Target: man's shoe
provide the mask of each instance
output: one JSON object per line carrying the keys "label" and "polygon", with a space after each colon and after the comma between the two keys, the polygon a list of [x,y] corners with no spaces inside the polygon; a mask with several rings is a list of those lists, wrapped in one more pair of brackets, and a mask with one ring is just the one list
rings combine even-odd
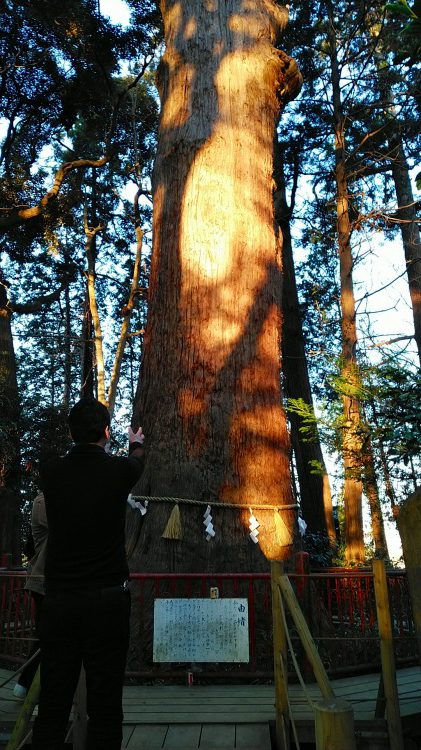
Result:
{"label": "man's shoe", "polygon": [[18,699],[23,701],[26,697],[27,693],[27,689],[18,683],[16,683],[13,690],[13,695]]}

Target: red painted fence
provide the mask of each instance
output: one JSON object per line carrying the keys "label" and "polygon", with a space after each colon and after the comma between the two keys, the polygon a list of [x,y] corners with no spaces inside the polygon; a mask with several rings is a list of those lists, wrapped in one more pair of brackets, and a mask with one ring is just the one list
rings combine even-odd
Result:
{"label": "red painted fence", "polygon": [[[232,573],[208,574],[172,574],[136,573],[131,575],[132,607],[132,637],[128,663],[128,675],[151,679],[185,678],[186,670],[194,669],[203,678],[215,677],[270,678],[272,674],[272,640],[270,574]],[[293,573],[290,577],[326,668],[330,674],[343,674],[377,667],[380,663],[380,655],[372,571],[332,569],[309,573]],[[210,587],[218,587],[220,597],[244,597],[248,599],[249,617],[250,664],[217,665],[154,664],[152,658],[153,624],[153,602],[156,597],[209,597]],[[0,660],[23,662],[35,637],[31,600],[24,588],[25,573],[16,571],[0,571]],[[397,662],[403,664],[416,660],[415,632],[405,570],[389,570],[388,583],[394,633],[394,645]],[[290,630],[297,654],[306,672],[306,662],[292,624]]]}

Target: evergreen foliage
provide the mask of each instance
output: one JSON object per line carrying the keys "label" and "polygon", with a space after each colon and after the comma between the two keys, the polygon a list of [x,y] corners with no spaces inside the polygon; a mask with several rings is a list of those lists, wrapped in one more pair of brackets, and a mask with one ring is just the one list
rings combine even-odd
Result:
{"label": "evergreen foliage", "polygon": [[[110,375],[121,322],[126,314],[134,262],[135,224],[145,229],[141,271],[119,385],[113,443],[118,451],[122,425],[128,420],[136,392],[147,313],[151,215],[151,174],[156,145],[158,110],[155,76],[162,44],[162,21],[154,1],[128,0],[131,16],[128,28],[111,23],[99,13],[95,0],[34,0],[30,3],[4,0],[0,41],[0,248],[2,260],[0,283],[8,295],[1,309],[12,328],[19,389],[14,395],[5,385],[9,372],[2,372],[0,406],[7,419],[0,416],[0,447],[15,488],[17,467],[21,473],[21,506],[26,509],[36,490],[36,464],[50,449],[66,450],[68,443],[64,414],[80,393],[83,359],[93,338],[86,325],[87,243],[91,231],[96,296],[103,329],[107,383]],[[375,314],[369,304],[394,274],[383,281],[385,247],[393,241],[398,276],[404,277],[409,265],[402,249],[402,227],[410,222],[399,210],[393,165],[403,160],[415,197],[411,205],[419,215],[420,174],[412,178],[420,153],[419,113],[421,108],[419,55],[420,3],[338,0],[329,21],[329,2],[298,4],[290,10],[290,23],[279,45],[297,59],[305,84],[299,98],[289,104],[279,130],[288,199],[306,351],[316,409],[300,398],[288,400],[288,408],[299,416],[306,441],[318,436],[335,461],[337,503],[341,499],[343,472],[335,458],[343,452],[343,396],[355,396],[363,411],[362,445],[371,442],[381,497],[393,506],[417,485],[420,467],[421,431],[421,384],[412,332],[405,329],[379,337]],[[330,40],[334,33],[341,89],[340,124],[346,136],[345,160],[359,339],[355,350],[360,379],[345,378],[341,347],[340,277],[338,259],[334,140]],[[306,543],[321,564],[330,564],[332,552],[317,532]],[[63,166],[68,164],[57,192],[45,200]],[[140,192],[140,217],[136,218],[133,197]],[[308,472],[322,472],[322,466],[313,461]],[[94,385],[96,361],[90,353]],[[19,214],[41,206],[33,216]],[[374,270],[373,278],[367,278],[369,263]]]}

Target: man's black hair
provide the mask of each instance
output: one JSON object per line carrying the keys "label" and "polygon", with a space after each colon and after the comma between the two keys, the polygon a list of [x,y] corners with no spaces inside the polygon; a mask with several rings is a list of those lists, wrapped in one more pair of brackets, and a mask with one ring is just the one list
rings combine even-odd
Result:
{"label": "man's black hair", "polygon": [[74,405],[69,414],[68,422],[72,438],[75,443],[96,443],[104,437],[105,428],[110,425],[110,416],[106,406],[92,397],[84,397]]}

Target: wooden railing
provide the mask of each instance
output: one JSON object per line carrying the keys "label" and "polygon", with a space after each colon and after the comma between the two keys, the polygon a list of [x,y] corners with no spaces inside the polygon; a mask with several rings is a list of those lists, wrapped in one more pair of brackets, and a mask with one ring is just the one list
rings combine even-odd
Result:
{"label": "wooden railing", "polygon": [[[209,597],[210,587],[218,587],[220,597],[244,597],[248,599],[249,619],[250,662],[244,665],[202,665],[201,675],[216,678],[270,678],[273,674],[271,590],[270,573],[171,574],[135,573],[131,575],[132,607],[132,641],[128,662],[128,673],[133,676],[153,678],[172,678],[184,676],[190,667],[183,664],[159,665],[153,663],[152,654],[153,630],[153,602],[156,597]],[[373,572],[337,569],[306,573],[301,570],[288,574],[327,672],[330,676],[377,668],[380,664],[380,650],[374,591]],[[35,637],[33,615],[30,596],[24,589],[25,571],[0,571],[0,659],[19,663],[23,662]],[[397,662],[403,665],[415,660],[415,631],[405,572],[390,570],[386,574],[391,605],[394,648]],[[309,665],[292,621],[289,630],[302,668],[305,673]],[[288,666],[289,672],[294,670],[290,659]]]}
{"label": "wooden railing", "polygon": [[[356,750],[353,709],[351,704],[336,697],[321,657],[297,596],[281,562],[272,562],[272,576],[273,640],[274,648],[276,743],[278,750],[290,750],[290,727],[294,727],[288,695],[288,650],[292,657],[296,674],[306,695],[305,680],[295,655],[295,648],[290,635],[290,626],[287,622],[286,610],[290,615],[309,666],[320,690],[322,700],[315,702],[309,696],[315,719],[316,750],[327,750],[333,746],[342,750]],[[396,664],[393,641],[393,634],[396,618],[392,613],[390,591],[384,561],[374,560],[372,574],[366,574],[374,586],[375,620],[369,627],[376,626],[381,658],[381,674],[379,691],[384,697],[384,707],[391,750],[404,750],[404,746],[396,674]],[[351,604],[356,600],[362,602],[361,612],[365,613],[367,603],[371,601],[369,586],[365,587],[366,596],[360,596],[362,588],[349,580],[347,587]],[[350,606],[347,619],[354,624],[357,612]],[[303,574],[300,579],[303,586],[309,582]],[[360,614],[359,626],[365,620]],[[346,635],[339,638],[344,643]],[[343,617],[338,619],[343,624]]]}

